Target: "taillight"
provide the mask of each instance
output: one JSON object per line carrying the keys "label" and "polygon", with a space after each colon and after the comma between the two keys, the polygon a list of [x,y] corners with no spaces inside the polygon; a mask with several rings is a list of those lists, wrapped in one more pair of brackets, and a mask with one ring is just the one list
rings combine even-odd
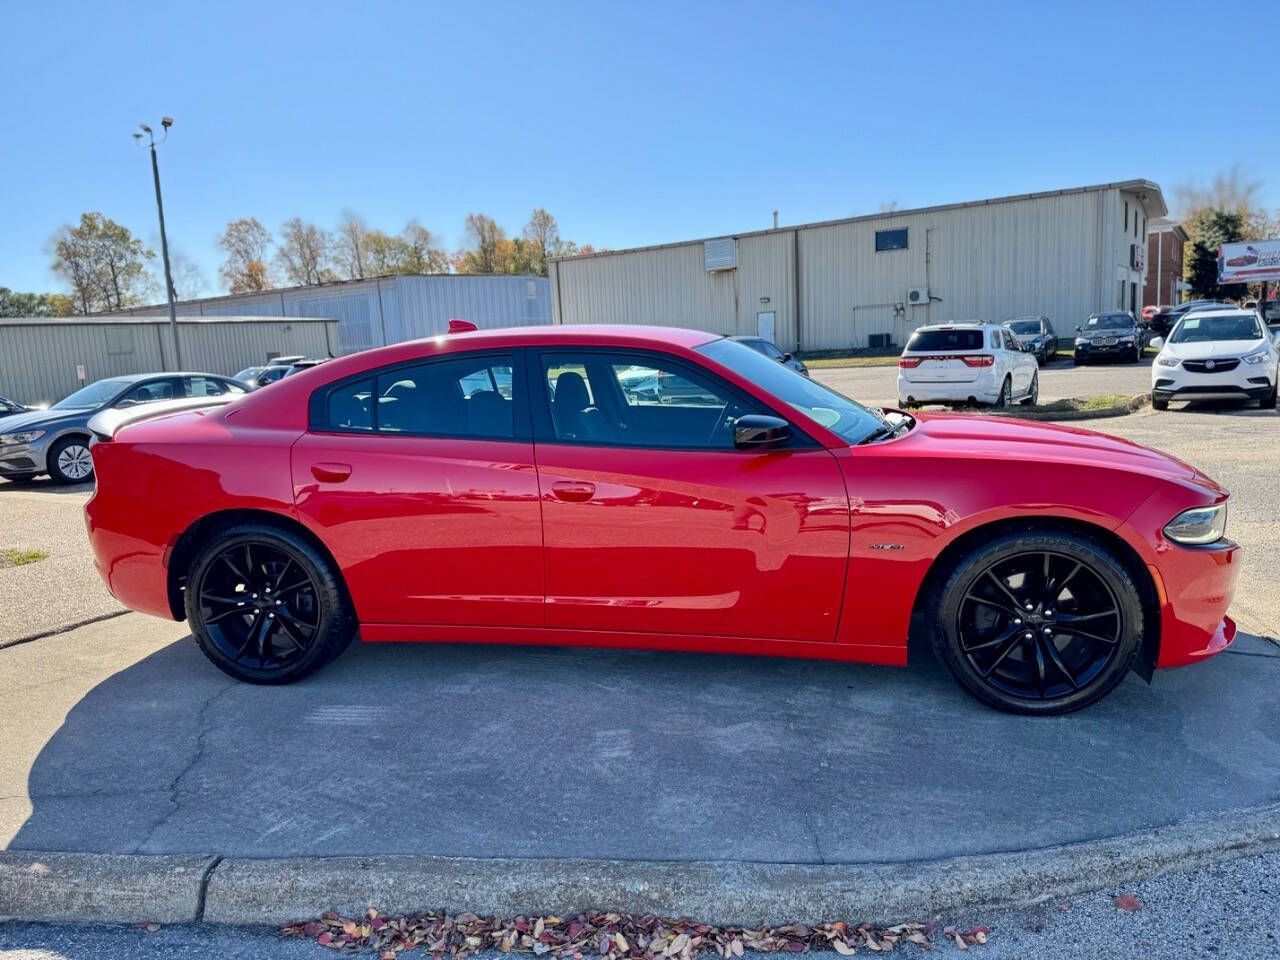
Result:
{"label": "taillight", "polygon": [[914,368],[919,366],[922,360],[920,357],[907,357],[900,357],[898,365],[901,368]]}
{"label": "taillight", "polygon": [[994,364],[994,355],[967,355],[960,357],[968,367],[988,367]]}

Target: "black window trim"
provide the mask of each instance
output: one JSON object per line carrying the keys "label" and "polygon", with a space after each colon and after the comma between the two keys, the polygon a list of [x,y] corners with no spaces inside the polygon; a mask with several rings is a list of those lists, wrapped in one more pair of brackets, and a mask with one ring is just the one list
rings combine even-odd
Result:
{"label": "black window trim", "polygon": [[[900,227],[879,229],[875,231],[875,253],[890,252],[909,249],[909,227]],[[881,246],[881,237],[885,235],[887,243],[888,235],[896,235],[901,233],[903,243],[899,246]]]}
{"label": "black window trim", "polygon": [[[533,436],[529,413],[530,409],[528,383],[522,383],[518,372],[526,367],[521,356],[527,348],[490,348],[481,350],[458,350],[370,368],[317,387],[310,395],[308,409],[308,432],[334,435],[391,438],[399,437],[505,443],[531,443]],[[327,423],[329,394],[348,386],[366,380],[372,381],[371,397],[376,396],[378,378],[392,372],[412,369],[432,364],[471,358],[482,359],[489,357],[510,358],[512,370],[512,411],[513,437],[486,437],[463,433],[428,433],[405,431],[383,431],[379,429],[377,399],[371,407],[371,429],[338,427]]]}
{"label": "black window trim", "polygon": [[[526,381],[533,424],[535,445],[540,444],[641,451],[646,450],[717,454],[734,453],[758,455],[767,452],[823,449],[822,445],[796,424],[793,410],[781,410],[740,389],[710,369],[679,356],[656,349],[620,346],[557,344],[526,348]],[[763,450],[740,450],[736,447],[716,448],[705,446],[638,444],[619,444],[611,442],[560,438],[556,435],[551,413],[551,398],[546,380],[543,356],[548,355],[597,354],[607,356],[634,356],[653,359],[689,372],[723,390],[734,398],[760,411],[787,421],[791,428],[791,435],[785,443]]]}

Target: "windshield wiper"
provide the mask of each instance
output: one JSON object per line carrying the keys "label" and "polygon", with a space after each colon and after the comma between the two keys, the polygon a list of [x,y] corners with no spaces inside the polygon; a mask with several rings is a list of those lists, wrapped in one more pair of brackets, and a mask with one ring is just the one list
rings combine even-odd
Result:
{"label": "windshield wiper", "polygon": [[886,425],[882,425],[877,427],[871,432],[858,441],[856,445],[862,445],[874,442],[891,437],[897,432],[897,428]]}

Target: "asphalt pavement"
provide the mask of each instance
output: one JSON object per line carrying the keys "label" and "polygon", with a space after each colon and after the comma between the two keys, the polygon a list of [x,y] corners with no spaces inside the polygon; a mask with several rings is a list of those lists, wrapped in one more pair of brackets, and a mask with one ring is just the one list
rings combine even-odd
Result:
{"label": "asphalt pavement", "polygon": [[[980,960],[1095,960],[1188,960],[1202,957],[1217,960],[1274,960],[1280,950],[1280,854],[1229,862],[1191,872],[1166,874],[1137,884],[1107,888],[1092,894],[1047,902],[1036,907],[963,914],[939,918],[940,926],[989,928],[987,945],[968,948],[963,955]],[[151,932],[137,927],[0,923],[0,960],[162,960],[321,960],[334,952],[311,942],[281,939],[273,929],[205,926],[166,926]],[[961,954],[949,939],[938,935],[930,952],[905,943],[893,953],[906,958],[951,957]],[[1135,910],[1117,908],[1116,897],[1133,896]],[[511,954],[482,954],[477,960],[510,960]],[[836,960],[837,954],[814,953],[815,960]],[[933,918],[900,918],[922,922]]]}

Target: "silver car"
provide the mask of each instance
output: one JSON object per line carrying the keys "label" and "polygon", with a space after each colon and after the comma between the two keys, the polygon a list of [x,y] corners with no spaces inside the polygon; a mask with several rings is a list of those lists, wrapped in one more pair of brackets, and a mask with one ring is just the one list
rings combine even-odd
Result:
{"label": "silver car", "polygon": [[45,473],[55,481],[69,484],[91,481],[93,473],[88,422],[96,413],[113,408],[121,409],[149,402],[188,397],[213,397],[247,392],[244,385],[228,377],[202,373],[152,373],[103,379],[84,387],[45,410],[35,410],[7,417],[0,421],[0,476],[15,481],[24,481]]}

